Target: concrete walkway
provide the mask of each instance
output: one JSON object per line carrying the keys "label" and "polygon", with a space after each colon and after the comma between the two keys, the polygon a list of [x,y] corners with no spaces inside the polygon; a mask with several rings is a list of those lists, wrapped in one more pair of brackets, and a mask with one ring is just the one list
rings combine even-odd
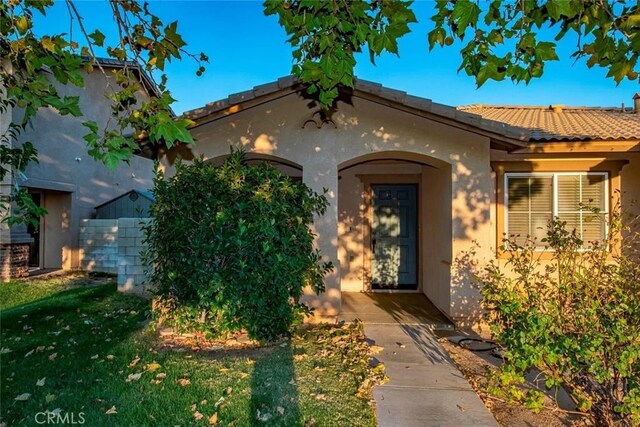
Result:
{"label": "concrete walkway", "polygon": [[[439,344],[433,332],[434,327],[433,318],[425,319],[411,309],[407,312],[382,313],[378,316],[372,316],[375,309],[387,304],[394,295],[379,297],[373,295],[370,304],[361,305],[365,326],[365,334],[372,344],[384,348],[374,357],[385,366],[385,371],[390,380],[386,384],[376,387],[373,393],[377,409],[378,425],[382,427],[401,427],[450,426],[454,427],[475,426],[497,426],[498,424],[462,374],[453,363],[446,352]],[[350,320],[357,316],[358,309],[340,315],[343,320]],[[357,307],[356,301],[347,294],[343,294],[343,301],[347,300],[347,306]],[[377,298],[384,300],[384,304],[375,303]],[[356,299],[362,297],[355,295]]]}

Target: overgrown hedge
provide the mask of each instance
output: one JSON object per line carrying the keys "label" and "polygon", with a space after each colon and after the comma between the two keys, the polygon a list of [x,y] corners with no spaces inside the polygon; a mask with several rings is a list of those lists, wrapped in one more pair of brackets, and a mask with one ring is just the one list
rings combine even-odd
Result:
{"label": "overgrown hedge", "polygon": [[177,163],[176,174],[166,181],[160,172],[155,180],[155,201],[149,211],[153,220],[146,230],[148,248],[143,257],[154,267],[151,277],[155,290],[154,313],[161,322],[183,330],[200,331],[211,337],[218,337],[244,328],[252,339],[270,340],[287,333],[295,319],[309,310],[297,302],[304,287],[309,285],[317,292],[323,291],[323,276],[333,268],[331,264],[321,262],[321,254],[313,248],[313,234],[309,228],[315,214],[323,214],[327,206],[327,197],[315,193],[303,183],[282,175],[276,168],[266,163],[248,166],[244,152],[232,152],[222,166],[216,166],[198,159],[189,165]]}

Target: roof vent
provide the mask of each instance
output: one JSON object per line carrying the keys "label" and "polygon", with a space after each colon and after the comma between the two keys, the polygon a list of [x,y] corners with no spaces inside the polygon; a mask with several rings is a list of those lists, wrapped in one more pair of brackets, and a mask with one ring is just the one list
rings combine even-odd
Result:
{"label": "roof vent", "polygon": [[640,93],[636,93],[633,97],[634,103],[634,108],[633,110],[635,114],[640,114]]}
{"label": "roof vent", "polygon": [[564,105],[560,104],[556,104],[554,105],[550,105],[550,107],[549,107],[553,112],[558,114],[563,112]]}

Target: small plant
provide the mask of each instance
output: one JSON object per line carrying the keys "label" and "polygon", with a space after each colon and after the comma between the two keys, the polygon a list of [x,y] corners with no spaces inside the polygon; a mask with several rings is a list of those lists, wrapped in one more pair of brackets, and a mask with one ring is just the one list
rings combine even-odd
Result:
{"label": "small plant", "polygon": [[563,387],[572,396],[578,409],[590,415],[596,426],[640,425],[640,236],[637,216],[623,224],[619,207],[608,221],[608,236],[605,242],[583,242],[575,231],[568,230],[565,223],[556,219],[550,222],[546,242],[551,259],[546,261],[530,239],[520,246],[512,239],[508,239],[508,260],[502,268],[497,261],[490,263],[481,279],[483,299],[492,331],[505,348],[505,360],[494,376],[492,391],[508,400],[525,402],[530,409],[538,412],[543,406],[543,393],[537,389],[523,390],[526,372],[536,369],[544,376],[546,388]]}
{"label": "small plant", "polygon": [[327,204],[326,196],[315,193],[304,184],[282,175],[276,168],[265,163],[255,166],[246,165],[244,152],[234,150],[221,167],[197,159],[192,165],[177,164],[175,175],[167,180],[160,174],[156,177],[154,190],[155,200],[149,211],[153,220],[146,228],[148,248],[144,255],[148,264],[154,266],[150,276],[155,289],[154,313],[160,322],[181,330],[200,331],[207,338],[217,338],[244,328],[252,339],[270,340],[287,333],[295,320],[308,313],[309,308],[297,302],[305,286],[311,286],[316,293],[323,292],[323,276],[333,268],[331,264],[321,262],[321,255],[313,246],[314,235],[309,228],[315,214],[324,214]]}

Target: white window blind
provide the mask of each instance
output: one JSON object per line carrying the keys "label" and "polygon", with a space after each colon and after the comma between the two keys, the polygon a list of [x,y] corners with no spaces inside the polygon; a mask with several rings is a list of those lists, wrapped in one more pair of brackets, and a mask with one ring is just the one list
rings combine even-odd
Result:
{"label": "white window blind", "polygon": [[[520,244],[529,236],[537,242],[537,246],[544,247],[542,240],[546,235],[549,221],[554,217],[567,222],[567,230],[575,229],[585,243],[598,240],[602,241],[606,236],[606,216],[608,212],[607,173],[596,173],[537,173],[531,174],[517,173],[505,174],[505,187],[507,191],[505,203],[505,234]],[[594,213],[591,209],[597,209],[599,213]]]}

